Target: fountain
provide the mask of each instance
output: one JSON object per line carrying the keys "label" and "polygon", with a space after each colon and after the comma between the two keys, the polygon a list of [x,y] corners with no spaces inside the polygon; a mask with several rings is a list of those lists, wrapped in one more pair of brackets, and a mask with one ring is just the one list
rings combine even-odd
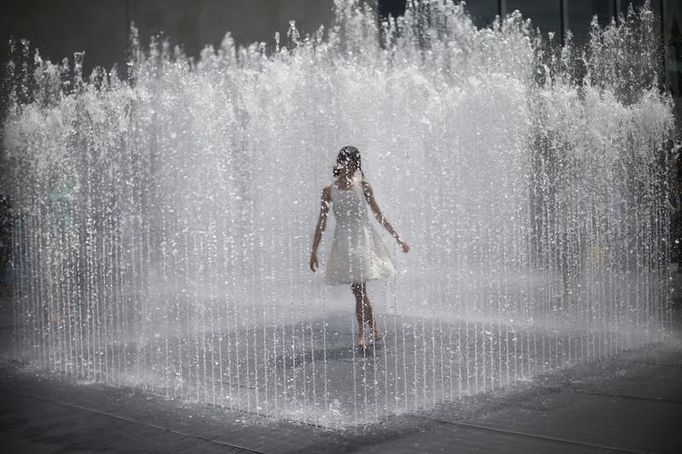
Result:
{"label": "fountain", "polygon": [[[277,35],[274,51],[261,44],[236,48],[228,33],[219,48],[207,46],[196,60],[156,39],[143,49],[133,28],[127,77],[97,68],[87,79],[82,72],[82,54],[56,65],[29,51],[28,42],[16,46],[10,70],[11,97],[3,132],[16,214],[13,232],[14,326],[12,357],[81,381],[140,387],[168,398],[210,404],[327,427],[355,425],[501,388],[548,371],[602,358],[665,337],[670,319],[668,204],[673,120],[670,96],[658,90],[653,14],[647,7],[604,29],[594,24],[586,49],[541,37],[518,12],[498,20],[490,28],[476,29],[461,5],[429,3],[429,7],[378,28],[373,11],[353,1],[337,1],[334,26],[302,38],[293,23],[285,41]],[[409,255],[393,250],[399,273],[390,281],[371,281],[367,286],[385,332],[385,345],[362,354],[353,350],[353,298],[349,288],[323,286],[321,273],[311,273],[307,264],[322,186],[332,182],[331,169],[338,148],[350,143],[362,150],[364,170],[386,215],[411,246]],[[332,217],[323,238],[320,257],[323,270],[334,221]]]}

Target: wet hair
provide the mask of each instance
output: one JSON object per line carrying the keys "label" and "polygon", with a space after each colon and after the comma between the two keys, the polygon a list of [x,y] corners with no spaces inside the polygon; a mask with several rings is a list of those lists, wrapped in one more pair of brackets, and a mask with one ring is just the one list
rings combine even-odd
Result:
{"label": "wet hair", "polygon": [[[337,156],[337,165],[343,162],[350,160],[354,162],[361,173],[363,178],[365,177],[361,167],[361,156],[359,151],[356,147],[348,145],[343,147],[339,152]],[[337,177],[339,175],[339,171],[335,166],[333,169],[333,176]]]}

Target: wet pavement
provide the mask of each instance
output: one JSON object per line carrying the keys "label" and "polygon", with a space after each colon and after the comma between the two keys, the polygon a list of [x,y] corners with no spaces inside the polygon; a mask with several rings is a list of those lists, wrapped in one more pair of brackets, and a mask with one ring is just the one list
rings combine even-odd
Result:
{"label": "wet pavement", "polygon": [[[609,359],[590,361],[558,371],[549,372],[504,388],[461,398],[454,402],[437,404],[435,408],[382,417],[378,423],[337,430],[322,429],[313,425],[271,419],[221,407],[160,397],[148,389],[122,386],[114,387],[64,376],[45,374],[15,361],[5,360],[0,366],[0,452],[127,452],[255,452],[278,453],[307,452],[525,452],[682,452],[682,342],[674,339],[666,343],[655,343],[620,353]],[[2,325],[2,339],[7,340],[7,325]],[[3,313],[8,301],[3,299]]]}

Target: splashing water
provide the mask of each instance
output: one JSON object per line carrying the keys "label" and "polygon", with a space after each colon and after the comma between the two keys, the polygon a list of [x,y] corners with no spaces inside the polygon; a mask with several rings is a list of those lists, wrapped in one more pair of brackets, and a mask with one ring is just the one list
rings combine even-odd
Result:
{"label": "splashing water", "polygon": [[[155,40],[143,51],[133,31],[127,81],[98,69],[84,81],[79,53],[73,67],[30,58],[26,43],[10,68],[11,102],[4,130],[17,214],[13,236],[15,281],[14,356],[86,380],[141,387],[168,396],[330,427],[364,423],[390,413],[409,411],[499,388],[549,370],[599,358],[664,337],[670,318],[668,203],[673,118],[670,98],[658,92],[653,14],[646,8],[603,30],[595,25],[584,55],[569,42],[563,49],[537,36],[517,12],[483,29],[476,29],[461,7],[436,2],[380,29],[371,10],[339,0],[334,27],[303,39],[294,27],[270,55],[262,44],[236,49],[228,33],[219,48],[206,47],[196,61]],[[338,149],[347,144],[357,145],[381,208],[412,248],[406,256],[394,249],[399,274],[389,282],[369,281],[368,290],[385,333],[385,345],[361,354],[353,351],[353,298],[350,288],[326,288],[307,266],[322,186],[332,182],[331,169]],[[320,256],[323,271],[329,240],[323,241]]]}

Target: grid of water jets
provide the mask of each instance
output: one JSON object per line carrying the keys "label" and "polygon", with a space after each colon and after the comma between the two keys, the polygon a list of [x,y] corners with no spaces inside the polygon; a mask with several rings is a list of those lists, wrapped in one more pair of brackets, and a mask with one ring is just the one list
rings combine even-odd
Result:
{"label": "grid of water jets", "polygon": [[[381,30],[371,10],[338,1],[335,26],[304,38],[292,27],[285,44],[236,48],[228,34],[219,48],[207,47],[197,60],[154,40],[145,49],[133,38],[126,80],[98,68],[86,79],[81,72],[82,56],[56,65],[18,44],[10,67],[11,101],[4,132],[14,190],[13,266],[15,281],[14,355],[83,380],[142,387],[164,395],[331,427],[357,424],[494,389],[554,369],[607,356],[662,337],[670,319],[669,244],[669,191],[672,119],[670,98],[657,87],[652,13],[645,9],[606,29],[595,29],[584,55],[569,42],[563,49],[540,39],[517,13],[484,29],[476,29],[460,7],[436,3]],[[412,247],[408,255],[392,248],[399,273],[391,280],[367,284],[386,339],[365,353],[352,349],[354,324],[351,288],[325,287],[307,265],[322,187],[329,184],[336,151],[350,142],[363,152],[363,167],[385,215]],[[334,222],[331,218],[319,253],[323,271]],[[624,60],[618,50],[634,46],[640,50]]]}

